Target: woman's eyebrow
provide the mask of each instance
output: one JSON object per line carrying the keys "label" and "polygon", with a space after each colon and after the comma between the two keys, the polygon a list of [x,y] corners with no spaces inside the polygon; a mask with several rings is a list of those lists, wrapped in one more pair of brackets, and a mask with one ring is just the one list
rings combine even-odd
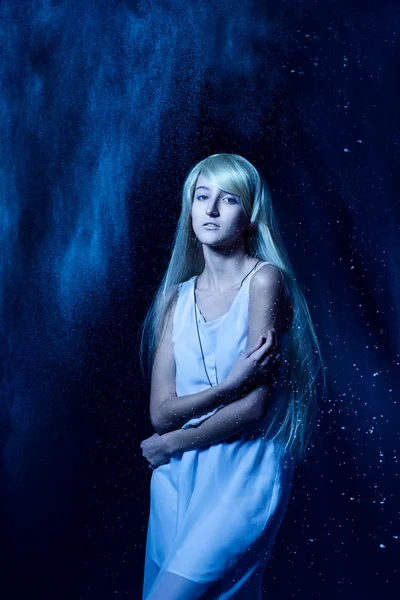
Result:
{"label": "woman's eyebrow", "polygon": [[[210,191],[210,190],[211,189],[206,186],[199,186],[194,190],[196,191],[200,189],[204,189]],[[230,192],[223,190],[219,190],[224,194],[228,194],[239,197],[237,195]]]}

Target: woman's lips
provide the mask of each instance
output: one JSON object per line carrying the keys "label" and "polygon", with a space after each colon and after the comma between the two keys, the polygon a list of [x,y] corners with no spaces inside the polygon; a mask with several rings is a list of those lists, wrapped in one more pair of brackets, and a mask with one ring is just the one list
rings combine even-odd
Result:
{"label": "woman's lips", "polygon": [[218,229],[219,227],[219,226],[215,224],[209,224],[211,223],[203,225],[205,228],[212,229]]}

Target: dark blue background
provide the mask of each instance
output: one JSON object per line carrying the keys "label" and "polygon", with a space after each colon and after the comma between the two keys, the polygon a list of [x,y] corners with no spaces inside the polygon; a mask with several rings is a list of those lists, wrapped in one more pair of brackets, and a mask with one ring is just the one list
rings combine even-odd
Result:
{"label": "dark blue background", "polygon": [[398,598],[399,590],[398,460],[396,455],[399,432],[399,210],[396,174],[399,132],[396,40],[399,18],[398,2],[257,2],[245,1],[188,3],[175,0],[146,2],[38,1],[30,3],[3,0],[0,5],[0,192],[1,286],[0,290],[1,460],[1,595],[3,599],[77,600],[140,599],[149,501],[150,472],[138,444],[153,433],[148,416],[149,386],[140,374],[138,329],[168,262],[185,174],[195,162],[215,152],[241,153],[263,171],[271,187],[286,247],[309,304],[328,369],[330,397],[320,402],[318,436],[306,462],[296,468],[291,499],[265,574],[264,589],[267,600]]}

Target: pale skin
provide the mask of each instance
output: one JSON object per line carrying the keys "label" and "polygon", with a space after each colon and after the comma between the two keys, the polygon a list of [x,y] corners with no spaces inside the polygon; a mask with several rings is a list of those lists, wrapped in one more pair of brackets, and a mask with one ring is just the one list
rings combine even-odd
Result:
{"label": "pale skin", "polygon": [[[246,350],[234,364],[230,373],[220,385],[226,392],[244,385],[249,392],[228,404],[195,428],[177,429],[160,434],[156,433],[141,443],[142,454],[154,468],[166,463],[176,453],[204,445],[218,442],[227,438],[265,417],[268,410],[268,399],[270,395],[270,383],[265,383],[267,373],[272,371],[278,358],[279,338],[283,325],[283,303],[284,299],[282,277],[278,269],[272,265],[264,265],[257,270],[252,277],[249,290],[249,326]],[[204,270],[198,278],[196,288],[196,303],[206,321],[216,319],[228,311],[239,289],[241,281],[259,260],[247,254],[244,245],[244,232],[256,227],[245,214],[239,197],[219,188],[200,173],[196,183],[191,213],[193,231],[202,244],[205,262]],[[207,229],[203,224],[207,222],[214,222],[220,226],[216,229]],[[172,336],[171,326],[166,334]],[[248,385],[251,378],[256,384]]]}

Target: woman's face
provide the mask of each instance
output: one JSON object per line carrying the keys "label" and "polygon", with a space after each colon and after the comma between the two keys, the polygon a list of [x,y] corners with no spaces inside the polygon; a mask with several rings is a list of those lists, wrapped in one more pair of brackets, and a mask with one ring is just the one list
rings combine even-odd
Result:
{"label": "woman's face", "polygon": [[[228,246],[233,242],[237,240],[249,226],[249,219],[244,212],[240,197],[234,194],[224,191],[217,187],[200,173],[196,182],[191,211],[193,229],[200,242],[206,245],[217,246]],[[218,226],[207,228],[206,223],[212,223]]]}

